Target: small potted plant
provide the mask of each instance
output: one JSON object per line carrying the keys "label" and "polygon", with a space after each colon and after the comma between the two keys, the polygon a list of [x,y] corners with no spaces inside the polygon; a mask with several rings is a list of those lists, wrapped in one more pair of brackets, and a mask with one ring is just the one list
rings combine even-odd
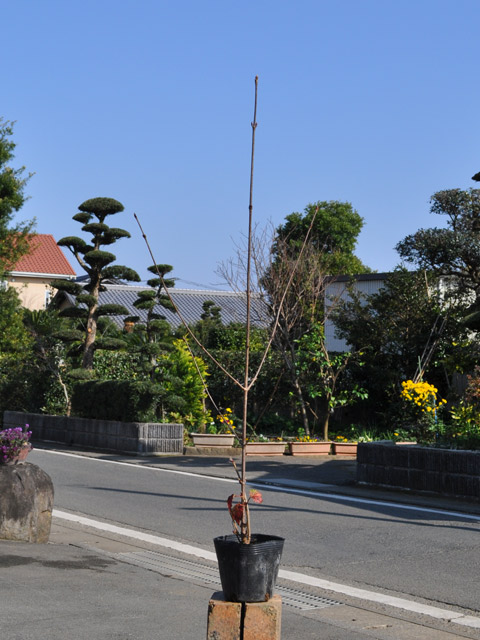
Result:
{"label": "small potted plant", "polygon": [[0,464],[14,464],[23,463],[33,447],[29,441],[32,432],[27,430],[29,426],[27,423],[25,432],[21,427],[10,428],[0,431]]}
{"label": "small potted plant", "polygon": [[191,433],[194,446],[206,447],[205,446],[233,447],[236,435],[232,411],[229,407],[217,415],[216,421],[211,418],[206,427],[205,433]]}
{"label": "small potted plant", "polygon": [[261,504],[263,500],[262,493],[252,488],[248,493],[248,498],[245,488],[245,477],[238,469],[233,459],[231,459],[238,477],[241,489],[240,494],[233,494],[228,497],[227,504],[233,526],[233,534],[218,537],[214,539],[214,543],[225,600],[236,602],[253,602],[266,601],[273,595],[285,539],[275,535],[251,534],[249,503]]}

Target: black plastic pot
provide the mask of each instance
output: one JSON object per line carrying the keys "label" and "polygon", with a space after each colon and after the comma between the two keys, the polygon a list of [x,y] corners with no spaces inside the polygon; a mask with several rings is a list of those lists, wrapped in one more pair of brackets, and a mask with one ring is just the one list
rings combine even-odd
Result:
{"label": "black plastic pot", "polygon": [[214,539],[214,543],[217,556],[223,593],[226,600],[234,602],[259,602],[266,601],[273,595],[285,539],[280,537],[253,533],[250,544],[241,544],[235,535],[220,536]]}

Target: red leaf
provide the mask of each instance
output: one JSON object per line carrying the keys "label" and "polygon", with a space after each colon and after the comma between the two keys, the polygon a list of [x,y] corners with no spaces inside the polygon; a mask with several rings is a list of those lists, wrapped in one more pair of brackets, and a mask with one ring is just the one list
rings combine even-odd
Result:
{"label": "red leaf", "polygon": [[233,520],[238,524],[242,523],[244,509],[243,504],[239,503],[238,502],[231,510],[231,515]]}
{"label": "red leaf", "polygon": [[254,489],[250,489],[250,499],[254,502],[258,504],[262,504],[263,500],[262,494],[258,491]]}

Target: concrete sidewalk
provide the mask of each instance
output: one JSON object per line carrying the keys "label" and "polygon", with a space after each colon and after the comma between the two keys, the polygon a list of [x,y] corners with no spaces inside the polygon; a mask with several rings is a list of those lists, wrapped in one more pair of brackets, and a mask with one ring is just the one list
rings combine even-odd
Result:
{"label": "concrete sidewalk", "polygon": [[[208,600],[219,585],[209,582],[209,572],[218,572],[213,561],[195,559],[179,552],[161,549],[150,544],[54,518],[50,542],[44,546],[0,540],[0,626],[4,640],[155,640],[159,639],[197,640],[206,638]],[[359,603],[327,593],[314,593],[309,594],[333,599],[324,606],[309,610],[301,610],[284,604],[282,616],[282,639],[363,640],[374,638],[381,640],[404,640],[420,637],[424,640],[450,640],[454,637],[478,637],[473,633],[458,635],[440,624],[430,626],[415,620],[402,620],[385,610],[359,607]],[[479,504],[458,503],[454,500],[380,491],[355,486],[355,459],[285,458],[248,458],[248,472],[251,483],[276,485],[383,500],[412,502],[444,509],[480,513]],[[96,452],[77,452],[67,449],[71,453],[105,458],[129,463],[225,477],[236,477],[228,459],[191,457],[136,458]],[[206,577],[191,579],[177,571],[177,566],[204,568]]]}
{"label": "concrete sidewalk", "polygon": [[[202,640],[206,639],[208,602],[219,585],[202,583],[202,579],[179,577],[174,569],[166,571],[155,567],[166,556],[146,544],[110,534],[103,534],[86,527],[56,520],[53,525],[50,543],[42,545],[4,541],[0,541],[0,624],[2,640]],[[336,599],[318,609],[299,610],[285,604],[282,609],[282,639],[362,640],[385,637],[362,631],[361,627],[390,624],[391,619],[382,612],[363,612],[359,628],[359,609],[347,603]],[[175,553],[166,558],[172,563],[185,563],[217,572],[216,564]],[[391,639],[401,640],[400,627],[410,629],[404,640],[413,637],[410,630],[418,625],[396,621],[398,634]],[[434,636],[428,630],[425,640],[451,640],[451,634],[445,635],[436,628]],[[135,562],[148,554],[151,564],[149,570]]]}

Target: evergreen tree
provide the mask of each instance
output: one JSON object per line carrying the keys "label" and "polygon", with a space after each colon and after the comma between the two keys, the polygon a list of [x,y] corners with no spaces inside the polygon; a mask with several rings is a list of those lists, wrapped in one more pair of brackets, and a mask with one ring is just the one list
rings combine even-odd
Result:
{"label": "evergreen tree", "polygon": [[99,321],[103,316],[120,315],[128,315],[128,310],[120,304],[99,304],[99,293],[106,290],[104,281],[111,278],[132,281],[140,281],[139,275],[133,270],[124,266],[111,264],[117,259],[115,255],[101,248],[110,245],[125,237],[130,237],[129,233],[122,229],[108,226],[105,222],[106,217],[123,211],[124,207],[120,202],[111,198],[97,197],[86,201],[79,206],[80,213],[74,214],[73,219],[82,224],[82,231],[91,234],[90,244],[81,238],[74,236],[65,237],[58,241],[58,245],[67,247],[75,257],[78,263],[88,275],[88,282],[84,285],[68,281],[53,281],[52,286],[76,296],[76,305],[60,311],[62,316],[81,319],[83,330],[75,329],[63,333],[61,337],[68,342],[83,339],[82,356],[82,369],[90,371],[93,367],[94,349],[114,349],[124,346],[124,342],[114,338],[96,338]]}
{"label": "evergreen tree", "polygon": [[[147,312],[146,323],[136,324],[135,333],[143,337],[143,341],[139,344],[138,351],[144,356],[150,380],[154,382],[159,356],[172,348],[172,333],[164,315],[157,312],[158,307],[175,312],[175,309],[168,296],[164,291],[166,287],[173,288],[176,281],[172,278],[164,278],[174,268],[170,265],[163,264],[161,265],[152,265],[147,269],[158,276],[150,279],[146,282],[150,289],[139,292],[137,300],[133,303],[136,308]],[[141,319],[137,316],[131,316],[126,319],[137,323]]]}
{"label": "evergreen tree", "polygon": [[403,239],[396,248],[402,258],[423,269],[430,270],[440,276],[444,276],[449,283],[448,294],[460,294],[470,306],[465,311],[465,325],[476,331],[480,330],[480,189],[459,190],[458,188],[436,192],[431,199],[431,212],[447,217],[447,228],[439,228],[421,229]]}
{"label": "evergreen tree", "polygon": [[[308,393],[305,383],[305,376],[301,374],[298,351],[300,342],[316,325],[323,325],[326,315],[332,312],[338,300],[330,300],[325,304],[328,284],[338,275],[369,271],[354,254],[357,237],[363,226],[363,220],[350,203],[320,201],[306,206],[303,215],[295,212],[287,216],[285,222],[277,228],[271,251],[271,261],[264,273],[262,283],[271,312],[272,318],[279,318],[274,340],[274,345],[282,355],[298,405],[306,435],[311,435],[311,419],[314,423],[319,419],[328,425],[327,407],[319,417],[308,400]],[[316,330],[317,339],[322,341],[322,352],[326,353],[325,332]],[[322,369],[327,378],[329,367]]]}
{"label": "evergreen tree", "polygon": [[14,169],[10,163],[14,156],[15,143],[10,139],[13,133],[13,124],[0,118],[0,278],[7,270],[12,268],[19,258],[28,251],[28,237],[32,230],[33,222],[26,222],[11,226],[14,213],[20,210],[25,201],[24,188],[31,175],[24,175],[25,167]]}

